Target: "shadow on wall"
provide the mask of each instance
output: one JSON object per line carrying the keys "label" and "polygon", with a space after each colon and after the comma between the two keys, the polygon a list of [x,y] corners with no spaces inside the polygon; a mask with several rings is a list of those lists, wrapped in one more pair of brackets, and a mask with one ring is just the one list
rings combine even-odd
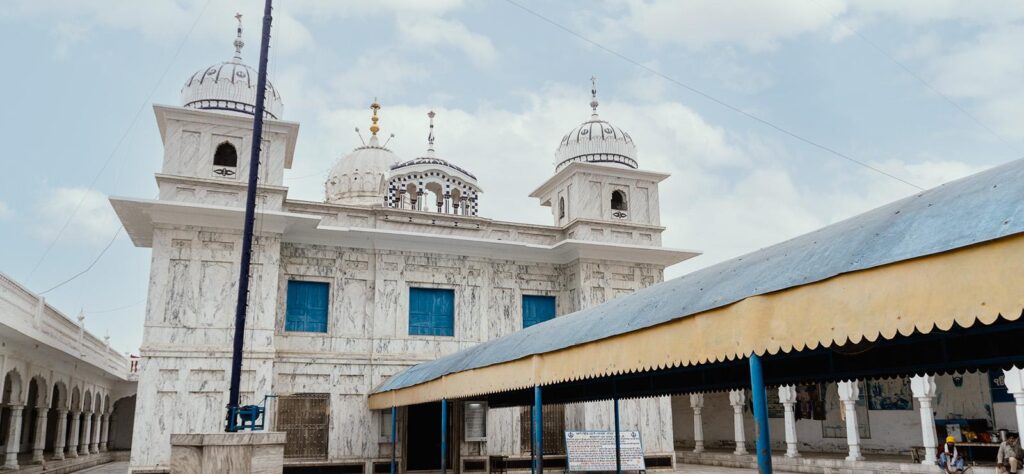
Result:
{"label": "shadow on wall", "polygon": [[132,445],[132,436],[134,421],[136,399],[136,395],[128,397],[122,398],[114,402],[113,409],[110,420],[109,436],[108,445],[110,450],[130,450]]}

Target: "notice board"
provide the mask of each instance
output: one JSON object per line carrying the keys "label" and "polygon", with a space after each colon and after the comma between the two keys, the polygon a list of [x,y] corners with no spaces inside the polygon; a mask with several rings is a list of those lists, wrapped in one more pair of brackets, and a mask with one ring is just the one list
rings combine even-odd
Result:
{"label": "notice board", "polygon": [[[566,431],[565,435],[568,471],[584,472],[589,471],[616,471],[615,435],[613,431]],[[639,431],[620,431],[620,450],[622,471],[646,471],[641,439]]]}

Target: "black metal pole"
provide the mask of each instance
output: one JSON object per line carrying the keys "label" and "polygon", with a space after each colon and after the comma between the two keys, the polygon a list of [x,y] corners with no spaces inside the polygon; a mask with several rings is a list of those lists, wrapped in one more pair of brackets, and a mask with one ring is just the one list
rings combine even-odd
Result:
{"label": "black metal pole", "polygon": [[268,54],[272,15],[272,0],[266,0],[265,4],[258,69],[257,93],[255,104],[248,185],[242,243],[239,282],[237,300],[229,394],[225,431],[233,432],[238,430],[237,415],[239,404],[239,391],[248,295],[255,209],[264,116]]}

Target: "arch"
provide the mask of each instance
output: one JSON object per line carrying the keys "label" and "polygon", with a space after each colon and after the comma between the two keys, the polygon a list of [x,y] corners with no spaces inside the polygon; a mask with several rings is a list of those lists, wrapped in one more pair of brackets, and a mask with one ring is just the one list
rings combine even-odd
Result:
{"label": "arch", "polygon": [[43,375],[34,375],[30,382],[30,391],[34,384],[35,394],[30,394],[25,404],[34,407],[48,407],[48,396],[51,392],[50,387]]}
{"label": "arch", "polygon": [[111,406],[110,398],[109,394],[105,394],[103,397],[103,413],[105,414],[109,414],[112,407]]}
{"label": "arch", "polygon": [[70,411],[74,411],[77,412],[81,411],[81,393],[80,388],[76,386],[71,390],[71,394],[69,407]]}
{"label": "arch", "polygon": [[418,189],[415,183],[410,182],[406,186],[406,193],[410,207],[410,209],[416,209],[417,203],[417,193]]}
{"label": "arch", "polygon": [[628,204],[625,192],[617,189],[612,191],[610,204],[612,210],[624,211],[628,210]]}
{"label": "arch", "polygon": [[237,151],[233,144],[227,141],[224,141],[218,145],[215,151],[213,161],[213,166],[233,167],[237,167],[238,157]]}
{"label": "arch", "polygon": [[50,405],[55,409],[66,409],[68,402],[68,393],[66,385],[63,381],[58,381],[53,384],[51,392],[51,401]]}
{"label": "arch", "polygon": [[103,396],[99,393],[97,393],[94,400],[94,408],[93,413],[100,414],[102,413],[103,403]]}
{"label": "arch", "polygon": [[566,214],[565,204],[565,200],[564,197],[559,197],[558,206],[558,218],[560,219],[565,218]]}
{"label": "arch", "polygon": [[2,403],[5,405],[14,405],[21,404],[23,400],[22,395],[22,381],[21,376],[17,369],[15,368],[7,372],[4,379],[4,391],[2,397]]}
{"label": "arch", "polygon": [[444,201],[445,201],[443,188],[439,183],[431,181],[427,183],[425,187],[427,191],[433,194],[434,198],[433,203],[436,207],[438,213],[443,212],[444,206]]}
{"label": "arch", "polygon": [[82,406],[81,410],[86,413],[91,412],[93,399],[92,394],[90,390],[86,389],[84,393]]}

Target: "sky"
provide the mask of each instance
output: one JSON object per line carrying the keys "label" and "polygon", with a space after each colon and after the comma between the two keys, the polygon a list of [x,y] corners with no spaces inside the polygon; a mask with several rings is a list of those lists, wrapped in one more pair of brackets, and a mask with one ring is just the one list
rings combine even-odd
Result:
{"label": "sky", "polygon": [[[701,250],[704,255],[667,269],[669,278],[779,242],[931,187],[1024,156],[1024,1],[963,2],[950,0],[601,0],[546,2],[530,0],[390,0],[370,1],[276,0],[269,77],[282,95],[285,119],[302,123],[294,163],[284,179],[291,199],[321,201],[328,168],[361,142],[352,129],[369,127],[369,105],[376,96],[382,104],[381,132],[396,135],[388,147],[407,160],[425,152],[428,110],[436,111],[436,154],[474,172],[483,188],[481,217],[549,225],[552,214],[527,195],[553,173],[554,150],[563,135],[589,117],[590,76],[597,76],[601,116],[633,135],[641,169],[672,173],[660,187],[664,246]],[[83,311],[86,328],[122,351],[137,353],[142,335],[151,251],[132,246],[108,203],[108,196],[154,198],[162,148],[151,105],[180,105],[180,88],[192,73],[232,57],[236,11],[244,14],[245,63],[256,65],[262,1],[172,0],[82,2],[77,0],[8,0],[0,12],[0,50],[5,61],[0,86],[6,94],[0,120],[0,271],[40,293],[84,270],[90,270],[44,296],[71,318]]]}

